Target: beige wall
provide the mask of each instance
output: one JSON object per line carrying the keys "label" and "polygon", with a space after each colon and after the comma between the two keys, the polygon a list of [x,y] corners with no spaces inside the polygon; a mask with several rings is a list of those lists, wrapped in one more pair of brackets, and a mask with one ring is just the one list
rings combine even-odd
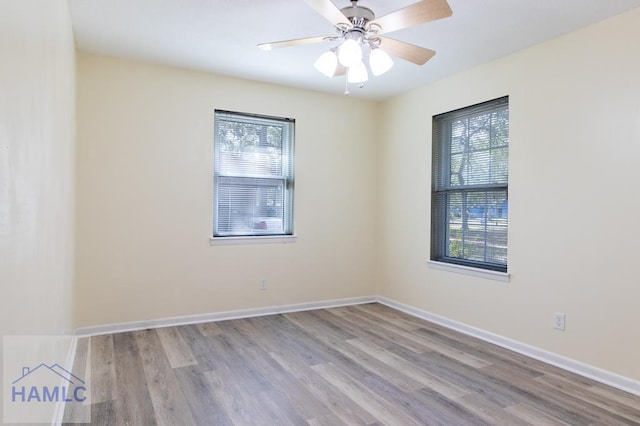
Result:
{"label": "beige wall", "polygon": [[72,328],[73,284],[75,109],[74,45],[67,2],[63,0],[40,1],[36,0],[0,1],[0,283],[0,334],[5,335],[69,333]]}
{"label": "beige wall", "polygon": [[[375,189],[372,184],[376,171],[377,107],[375,103],[159,66],[78,53],[78,84],[77,283],[77,327],[371,295],[374,293]],[[214,108],[296,118],[296,169],[295,226],[298,242],[291,244],[209,246],[212,224],[212,153]],[[268,279],[268,291],[259,291],[259,279]]]}
{"label": "beige wall", "polygon": [[[381,230],[378,241],[381,269],[380,294],[418,308],[638,380],[640,376],[640,345],[638,339],[640,284],[636,267],[640,235],[640,199],[638,195],[640,140],[640,8],[620,16],[441,81],[386,102],[383,106],[383,140],[379,154]],[[429,257],[431,116],[505,95],[510,95],[510,157],[509,284],[431,269],[425,263]],[[552,330],[552,316],[556,310],[567,314],[567,332]]]}

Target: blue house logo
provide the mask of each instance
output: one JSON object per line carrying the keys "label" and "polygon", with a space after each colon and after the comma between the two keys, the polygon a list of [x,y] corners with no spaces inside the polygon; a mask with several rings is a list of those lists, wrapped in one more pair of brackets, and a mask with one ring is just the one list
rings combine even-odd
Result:
{"label": "blue house logo", "polygon": [[82,402],[86,400],[85,394],[87,391],[84,380],[63,368],[59,364],[47,365],[42,363],[33,368],[27,367],[22,367],[22,376],[12,382],[11,397],[11,402],[22,403],[71,402]]}

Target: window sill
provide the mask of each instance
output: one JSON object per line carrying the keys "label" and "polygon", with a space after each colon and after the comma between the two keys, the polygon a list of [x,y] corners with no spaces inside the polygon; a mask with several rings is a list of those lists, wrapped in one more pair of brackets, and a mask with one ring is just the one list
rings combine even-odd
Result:
{"label": "window sill", "polygon": [[276,235],[270,236],[254,236],[232,237],[210,237],[209,243],[211,246],[222,245],[231,245],[254,244],[270,244],[293,243],[297,241],[297,235]]}
{"label": "window sill", "polygon": [[510,282],[510,274],[507,272],[503,272],[487,270],[465,266],[429,260],[427,262],[429,267],[434,269],[478,277],[486,279],[504,282]]}

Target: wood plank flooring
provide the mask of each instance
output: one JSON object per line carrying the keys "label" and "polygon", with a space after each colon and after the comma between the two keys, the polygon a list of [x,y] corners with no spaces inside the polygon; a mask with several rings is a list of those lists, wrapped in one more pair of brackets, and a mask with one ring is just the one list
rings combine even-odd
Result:
{"label": "wood plank flooring", "polygon": [[401,425],[640,425],[640,398],[507,350],[405,314],[379,303],[123,333],[80,339],[73,373],[85,378],[90,388],[90,406],[67,405],[65,421],[77,419],[80,412],[97,425]]}

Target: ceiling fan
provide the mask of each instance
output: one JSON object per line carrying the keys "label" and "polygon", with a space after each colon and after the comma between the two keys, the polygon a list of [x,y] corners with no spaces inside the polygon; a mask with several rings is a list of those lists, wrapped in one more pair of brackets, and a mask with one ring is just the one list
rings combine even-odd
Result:
{"label": "ceiling fan", "polygon": [[328,77],[332,77],[347,74],[347,83],[363,83],[368,80],[368,70],[362,58],[368,54],[369,69],[376,76],[383,74],[393,66],[393,61],[389,54],[421,66],[435,55],[435,51],[408,43],[382,36],[384,34],[451,16],[452,11],[446,0],[422,0],[378,18],[371,9],[358,5],[358,0],[351,0],[351,6],[338,9],[331,0],[303,0],[333,25],[338,35],[313,37],[258,44],[258,47],[264,50],[301,45],[326,41],[340,41],[339,45],[320,56],[313,66]]}

